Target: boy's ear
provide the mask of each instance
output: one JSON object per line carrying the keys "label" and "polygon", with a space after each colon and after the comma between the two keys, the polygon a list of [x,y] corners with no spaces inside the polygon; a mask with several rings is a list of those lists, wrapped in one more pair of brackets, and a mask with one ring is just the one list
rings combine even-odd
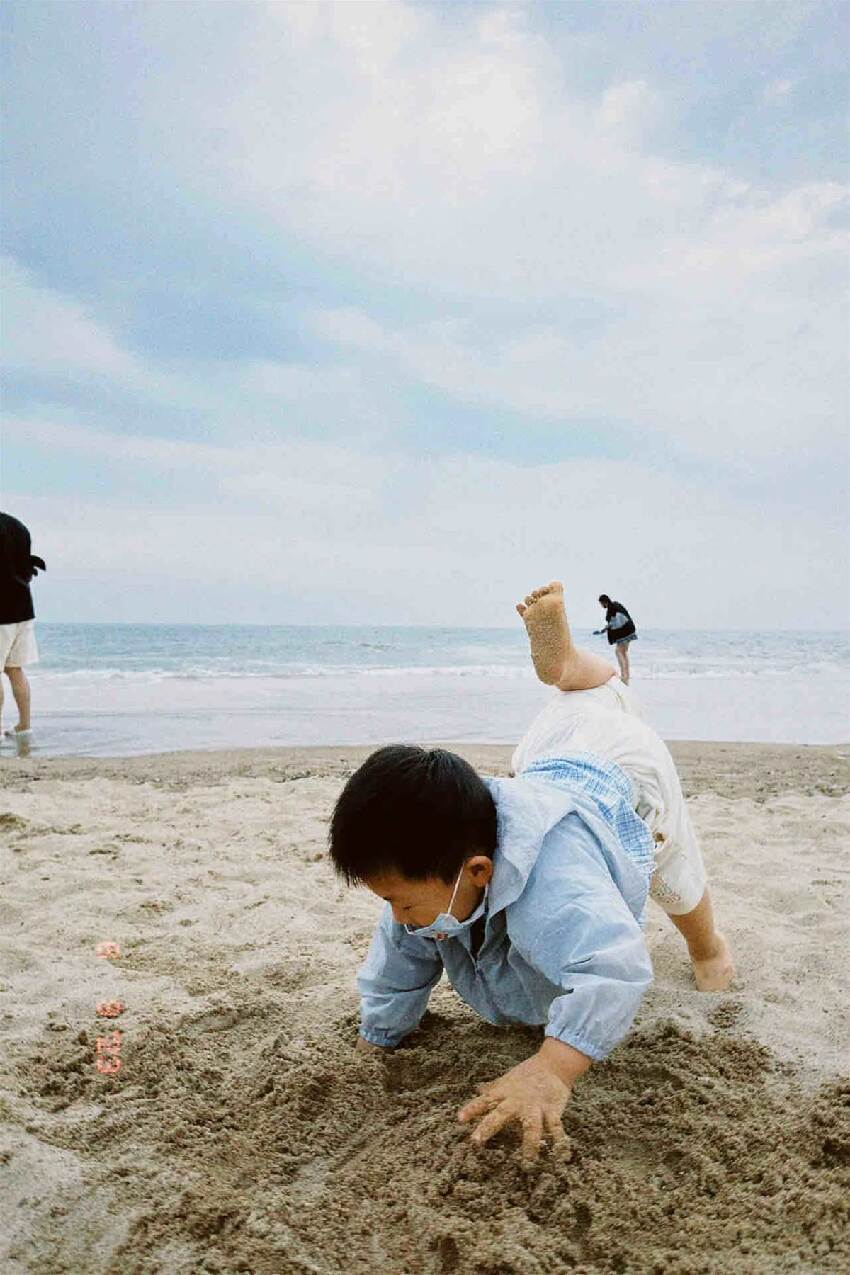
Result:
{"label": "boy's ear", "polygon": [[493,862],[487,855],[476,855],[467,860],[466,865],[470,872],[476,885],[482,887],[488,884],[492,877],[493,871]]}

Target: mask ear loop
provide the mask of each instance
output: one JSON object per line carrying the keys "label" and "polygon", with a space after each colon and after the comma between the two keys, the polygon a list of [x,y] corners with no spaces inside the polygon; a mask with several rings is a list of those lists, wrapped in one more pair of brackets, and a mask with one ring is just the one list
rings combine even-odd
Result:
{"label": "mask ear loop", "polygon": [[449,916],[453,916],[452,912],[452,908],[463,872],[465,865],[465,861],[461,868],[456,881],[449,904],[447,908],[447,913]]}

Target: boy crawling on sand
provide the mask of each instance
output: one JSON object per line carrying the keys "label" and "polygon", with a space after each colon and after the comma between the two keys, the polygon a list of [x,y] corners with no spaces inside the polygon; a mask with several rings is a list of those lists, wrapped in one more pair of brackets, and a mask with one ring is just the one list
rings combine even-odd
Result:
{"label": "boy crawling on sand", "polygon": [[514,1121],[522,1127],[522,1158],[534,1160],[545,1137],[554,1146],[565,1141],[561,1117],[575,1082],[596,1060],[606,1058],[628,1031],[653,974],[641,927],[648,893],[657,900],[686,940],[697,988],[708,992],[725,990],[734,976],[730,949],[715,925],[702,859],[671,756],[660,738],[641,720],[628,691],[605,659],[573,646],[559,582],[552,582],[516,606],[527,628],[538,678],[558,689],[513,753],[511,778],[483,779],[461,758],[444,750],[391,745],[374,753],[348,781],[334,807],[329,849],[337,871],[350,883],[362,883],[387,902],[357,982],[362,996],[359,1048],[391,1049],[417,1027],[443,970],[460,996],[482,1017],[493,1024],[546,1025],[543,1043],[534,1055],[487,1085],[459,1111],[460,1122],[477,1122],[471,1139],[480,1145]]}

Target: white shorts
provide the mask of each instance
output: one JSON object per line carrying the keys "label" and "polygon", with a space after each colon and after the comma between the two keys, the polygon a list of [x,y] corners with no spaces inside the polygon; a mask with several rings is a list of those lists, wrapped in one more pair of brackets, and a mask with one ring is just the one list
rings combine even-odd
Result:
{"label": "white shorts", "polygon": [[691,821],[671,754],[656,732],[644,721],[634,696],[616,675],[602,686],[586,691],[555,692],[551,702],[537,715],[512,756],[512,770],[517,775],[534,760],[565,755],[577,751],[593,753],[620,766],[632,781],[635,811],[647,823],[655,841],[655,868],[649,893],[669,915],[688,913],[700,902],[707,880],[701,852]]}
{"label": "white shorts", "polygon": [[38,662],[39,658],[34,629],[34,621],[32,619],[20,622],[0,625],[0,668],[17,667]]}

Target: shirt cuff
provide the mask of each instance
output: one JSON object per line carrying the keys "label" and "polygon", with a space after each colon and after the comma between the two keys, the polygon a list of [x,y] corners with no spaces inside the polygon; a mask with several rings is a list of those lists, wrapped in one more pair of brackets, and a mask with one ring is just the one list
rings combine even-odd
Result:
{"label": "shirt cuff", "polygon": [[591,1042],[580,1033],[566,1029],[559,1031],[547,1027],[545,1035],[571,1046],[595,1061],[602,1061],[616,1046],[612,1045],[607,1048]]}
{"label": "shirt cuff", "polygon": [[399,1043],[403,1038],[385,1029],[375,1028],[364,1028],[362,1025],[359,1030],[360,1036],[369,1043],[383,1047],[393,1047]]}

